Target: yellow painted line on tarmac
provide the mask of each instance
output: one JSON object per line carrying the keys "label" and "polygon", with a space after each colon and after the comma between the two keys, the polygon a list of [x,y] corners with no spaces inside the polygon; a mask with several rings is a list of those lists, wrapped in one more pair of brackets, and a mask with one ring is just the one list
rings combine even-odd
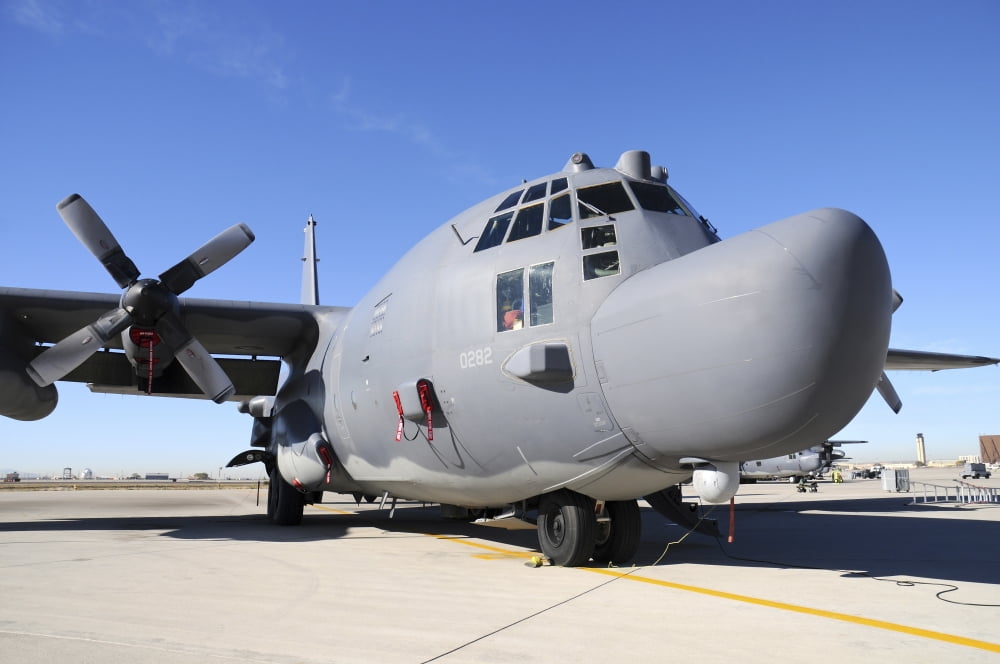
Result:
{"label": "yellow painted line on tarmac", "polygon": [[591,568],[581,567],[582,570],[632,581],[680,590],[787,611],[810,615],[902,633],[943,642],[975,648],[991,652],[1000,653],[1000,644],[994,643],[873,619],[847,614],[763,599],[650,578],[606,568]]}
{"label": "yellow painted line on tarmac", "polygon": [[[996,653],[1000,653],[1000,644],[863,617],[770,600],[656,579],[608,568],[579,567],[577,569],[631,581],[695,593],[740,602],[866,626]],[[489,554],[473,554],[473,557],[488,560],[518,558],[528,559],[539,554],[535,552],[517,551],[489,545],[460,537],[423,533],[431,537],[489,551]]]}
{"label": "yellow painted line on tarmac", "polygon": [[[538,554],[534,552],[515,551],[485,544],[470,540],[464,537],[427,533],[420,534],[438,539],[460,543],[464,545],[489,551],[488,553],[471,554],[476,558],[488,560],[519,558],[528,559]],[[342,515],[358,515],[357,511],[345,511],[325,506],[321,504],[312,504],[311,507]]]}
{"label": "yellow painted line on tarmac", "polygon": [[312,504],[311,507],[338,514],[345,515],[354,515],[358,513],[351,511],[346,511],[328,507],[324,506],[320,504]]}
{"label": "yellow painted line on tarmac", "polygon": [[518,558],[528,559],[538,554],[534,552],[517,551],[489,545],[462,537],[443,535],[428,533],[423,534],[437,539],[459,543],[464,545],[489,551],[491,553],[485,554],[471,554],[476,558],[490,560]]}
{"label": "yellow painted line on tarmac", "polygon": [[[952,644],[983,650],[1000,654],[1000,644],[919,628],[848,614],[759,598],[641,576],[631,572],[621,572],[611,568],[580,567],[576,569],[630,581],[668,588],[797,613],[866,626]],[[486,544],[463,537],[430,533],[422,533],[428,537],[461,544],[489,552],[472,554],[475,558],[487,560],[514,559],[529,559],[539,554],[534,551],[518,551]],[[336,513],[350,515],[357,512],[344,511],[319,505],[312,505],[317,508]]]}

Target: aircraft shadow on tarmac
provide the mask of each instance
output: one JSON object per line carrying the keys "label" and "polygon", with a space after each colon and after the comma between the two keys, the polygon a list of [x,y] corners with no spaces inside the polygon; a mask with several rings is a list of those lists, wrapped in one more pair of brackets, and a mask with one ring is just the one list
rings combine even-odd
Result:
{"label": "aircraft shadow on tarmac", "polygon": [[[995,517],[980,519],[961,518],[961,511],[998,510],[999,506],[912,505],[912,495],[899,494],[871,499],[783,501],[779,503],[736,506],[734,542],[727,542],[729,506],[720,506],[709,516],[718,520],[723,537],[717,539],[693,534],[680,545],[671,547],[660,564],[679,563],[830,570],[843,576],[912,577],[995,584],[1000,583],[1000,557],[996,554],[997,522]],[[653,511],[644,511],[644,537],[636,562],[648,564],[660,556],[667,543],[684,535],[684,531]],[[658,535],[663,540],[658,546],[654,541]]]}
{"label": "aircraft shadow on tarmac", "polygon": [[[648,507],[642,507],[643,537],[634,562],[638,566],[684,564],[829,570],[842,576],[912,577],[994,584],[1000,584],[1000,557],[996,553],[997,520],[954,518],[956,510],[999,509],[992,506],[913,506],[909,497],[899,494],[886,498],[850,500],[810,500],[737,505],[734,542],[727,542],[729,511],[723,505],[708,516],[719,521],[723,536],[718,539],[694,533],[684,538],[687,531]],[[66,519],[0,523],[0,532],[122,531],[161,531],[162,536],[187,540],[218,539],[240,541],[285,542],[332,540],[346,537],[379,539],[385,547],[395,546],[385,533],[398,537],[425,537],[429,535],[482,540],[496,547],[531,553],[538,549],[534,530],[507,530],[440,518],[438,507],[402,503],[389,519],[389,509],[367,509],[354,514],[310,509],[300,527],[273,526],[261,514],[70,518]],[[354,504],[334,503],[323,507],[350,512]],[[366,528],[376,528],[379,532],[365,535]],[[683,539],[666,550],[668,543]]]}

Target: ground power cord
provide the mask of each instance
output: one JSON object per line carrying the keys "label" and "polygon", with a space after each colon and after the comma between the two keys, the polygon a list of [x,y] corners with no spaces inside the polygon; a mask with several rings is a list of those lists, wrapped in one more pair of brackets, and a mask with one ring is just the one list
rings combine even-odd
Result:
{"label": "ground power cord", "polygon": [[964,606],[991,608],[1000,608],[1000,604],[964,602],[947,598],[942,595],[960,590],[960,586],[947,583],[889,579],[875,576],[865,571],[835,569],[764,559],[759,559],[737,556],[726,550],[721,537],[714,537],[715,541],[723,555],[732,560],[781,567],[821,571],[836,572],[846,577],[863,578],[868,578],[876,581],[892,583],[899,587],[931,586],[945,588],[934,594],[936,598],[947,603]]}
{"label": "ground power cord", "polygon": [[[671,547],[682,543],[690,534],[696,530],[708,515],[702,517],[679,538],[666,544],[665,548],[656,560],[652,564],[641,566],[636,565],[621,573],[621,574],[570,597],[555,603],[494,630],[421,662],[420,664],[427,664],[435,661],[462,650],[467,647],[557,608],[563,606],[634,573],[646,567],[655,567],[663,561]],[[615,564],[609,564],[608,568],[616,568]]]}

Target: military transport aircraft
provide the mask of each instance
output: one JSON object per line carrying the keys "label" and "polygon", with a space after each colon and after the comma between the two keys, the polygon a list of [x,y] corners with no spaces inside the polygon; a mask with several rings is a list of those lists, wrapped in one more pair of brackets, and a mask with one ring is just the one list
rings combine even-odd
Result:
{"label": "military transport aircraft", "polygon": [[740,476],[742,481],[754,481],[760,479],[789,478],[793,479],[820,475],[831,466],[833,462],[845,458],[844,452],[834,449],[845,444],[864,443],[868,441],[835,441],[831,440],[804,450],[786,455],[765,459],[740,462]]}
{"label": "military transport aircraft", "polygon": [[[315,255],[306,253],[303,305],[179,298],[197,281],[236,255],[254,239],[248,227],[235,225],[156,278],[143,278],[104,223],[82,198],[74,194],[57,205],[63,220],[115,279],[122,295],[0,288],[0,413],[23,420],[43,418],[56,406],[55,380],[83,381],[94,391],[204,397],[235,402],[253,419],[250,449],[233,462],[263,461],[271,475],[267,515],[277,525],[300,522],[304,506],[325,491],[442,503],[483,518],[513,515],[536,523],[541,551],[556,565],[628,561],[639,546],[639,497],[666,511],[679,505],[678,483],[690,481],[703,502],[727,502],[738,491],[738,461],[787,454],[826,439],[852,420],[876,388],[896,410],[900,404],[884,369],[939,369],[995,364],[997,359],[888,349],[891,314],[899,303],[881,245],[868,224],[845,210],[818,208],[725,240],[667,182],[667,172],[642,151],[628,151],[613,168],[597,168],[586,154],[576,152],[560,171],[502,192],[447,221],[415,246],[352,308],[316,304]],[[279,386],[281,360],[288,373]]]}

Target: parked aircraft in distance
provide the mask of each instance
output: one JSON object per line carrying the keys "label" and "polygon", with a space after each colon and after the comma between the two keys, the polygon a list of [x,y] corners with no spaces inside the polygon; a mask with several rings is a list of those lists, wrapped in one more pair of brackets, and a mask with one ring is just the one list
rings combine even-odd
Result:
{"label": "parked aircraft in distance", "polygon": [[[326,491],[437,502],[475,518],[513,517],[536,523],[541,551],[558,566],[629,561],[640,540],[640,496],[665,512],[681,511],[678,484],[690,481],[703,502],[727,502],[738,490],[740,460],[787,455],[834,435],[854,417],[875,389],[898,411],[899,402],[884,369],[934,370],[998,363],[998,359],[888,349],[891,314],[899,304],[882,247],[869,225],[849,211],[827,208],[805,212],[724,240],[667,181],[667,169],[650,163],[649,153],[629,150],[613,168],[597,168],[585,153],[575,153],[560,171],[501,192],[446,222],[413,247],[353,308],[318,305],[313,219],[307,225],[302,304],[285,304],[180,298],[191,286],[243,250],[255,237],[245,225],[235,225],[156,278],[144,278],[88,203],[75,193],[57,205],[61,217],[122,288],[120,295],[0,287],[0,414],[28,421],[44,417],[56,406],[55,380],[86,381],[94,392],[143,393],[237,401],[253,421],[250,448],[232,463],[264,462],[270,475],[268,515],[275,524],[297,524],[305,506]],[[287,378],[279,385],[280,361],[287,365]]]}
{"label": "parked aircraft in distance", "polygon": [[758,460],[740,462],[740,476],[743,481],[755,481],[761,479],[814,477],[821,475],[836,461],[845,458],[845,453],[837,449],[845,444],[860,444],[868,441],[835,441],[831,440],[804,450],[781,456]]}

